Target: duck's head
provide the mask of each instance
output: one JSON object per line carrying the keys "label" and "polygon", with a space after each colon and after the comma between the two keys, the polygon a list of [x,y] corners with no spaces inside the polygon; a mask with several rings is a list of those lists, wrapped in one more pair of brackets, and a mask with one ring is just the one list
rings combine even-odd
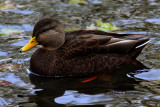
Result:
{"label": "duck's head", "polygon": [[28,50],[37,45],[38,44],[43,46],[41,47],[47,50],[54,50],[60,47],[64,44],[65,40],[65,34],[61,23],[58,21],[52,18],[44,18],[40,20],[35,24],[33,31],[32,36],[28,44],[21,48],[20,51],[21,52],[27,51]]}

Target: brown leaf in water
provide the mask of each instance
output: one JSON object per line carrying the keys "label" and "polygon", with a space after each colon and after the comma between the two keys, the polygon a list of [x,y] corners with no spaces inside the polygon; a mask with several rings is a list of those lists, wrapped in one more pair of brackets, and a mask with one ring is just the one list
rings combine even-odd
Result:
{"label": "brown leaf in water", "polygon": [[5,85],[10,85],[11,83],[11,82],[3,80],[0,80],[0,86]]}
{"label": "brown leaf in water", "polygon": [[20,64],[0,64],[0,72],[10,72],[18,70],[20,68]]}

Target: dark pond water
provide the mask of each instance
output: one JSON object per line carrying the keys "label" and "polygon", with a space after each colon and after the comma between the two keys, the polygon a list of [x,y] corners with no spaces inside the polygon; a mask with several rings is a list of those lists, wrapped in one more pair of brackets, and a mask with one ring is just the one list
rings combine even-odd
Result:
{"label": "dark pond water", "polygon": [[[10,4],[10,9],[4,9],[0,4],[0,32],[4,31],[4,29],[15,29],[13,30],[24,31],[17,34],[0,34],[0,100],[0,106],[5,107],[56,107],[75,106],[79,107],[82,106],[89,107],[87,106],[100,107],[118,107],[122,106],[145,107],[160,107],[160,0],[83,0],[86,2],[79,4],[70,4],[72,0],[11,0],[1,0],[0,3],[6,3]],[[89,25],[93,23],[95,19],[101,20],[104,22],[108,22],[112,23],[116,26],[120,27],[120,30],[115,32],[140,33],[145,33],[152,40],[137,59],[143,64],[138,63],[138,66],[131,65],[114,69],[112,72],[107,72],[98,76],[93,80],[88,82],[84,82],[86,78],[47,78],[36,76],[32,74],[28,74],[29,63],[30,57],[37,47],[27,52],[20,54],[19,50],[21,46],[25,45],[28,41],[32,32],[33,27],[36,21],[44,17],[52,17],[62,22],[65,28],[69,28],[76,27],[81,29],[85,29]]]}

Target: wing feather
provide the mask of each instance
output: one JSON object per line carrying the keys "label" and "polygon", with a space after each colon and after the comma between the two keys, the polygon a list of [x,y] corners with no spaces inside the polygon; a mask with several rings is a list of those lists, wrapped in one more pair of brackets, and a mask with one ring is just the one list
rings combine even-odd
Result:
{"label": "wing feather", "polygon": [[[70,32],[66,34],[66,42],[62,48],[64,53],[63,52],[63,57],[69,58],[73,58],[78,56],[82,56],[90,54],[107,54],[111,53],[118,54],[127,54],[131,50],[137,46],[137,44],[141,44],[138,40],[144,37],[144,35],[136,36],[133,34],[124,34],[110,33],[101,31],[89,30],[80,30],[78,31]],[[127,36],[127,35],[131,35],[132,36]],[[142,39],[141,41],[143,41]],[[119,37],[121,38],[118,38]]]}

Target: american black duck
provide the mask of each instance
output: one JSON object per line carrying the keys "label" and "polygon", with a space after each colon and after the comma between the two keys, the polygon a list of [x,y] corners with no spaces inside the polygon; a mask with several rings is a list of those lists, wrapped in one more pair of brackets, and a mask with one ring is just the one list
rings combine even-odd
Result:
{"label": "american black duck", "polygon": [[142,50],[149,42],[149,38],[146,38],[145,35],[125,34],[120,34],[107,32],[96,30],[78,30],[65,33],[63,29],[62,24],[58,21],[52,18],[43,18],[35,24],[33,32],[32,37],[28,44],[20,49],[20,53],[26,51],[38,44],[43,46],[34,52],[30,60],[30,70],[35,73],[40,75],[47,76],[79,76],[100,73],[124,64],[129,63],[133,60],[135,60]]}

